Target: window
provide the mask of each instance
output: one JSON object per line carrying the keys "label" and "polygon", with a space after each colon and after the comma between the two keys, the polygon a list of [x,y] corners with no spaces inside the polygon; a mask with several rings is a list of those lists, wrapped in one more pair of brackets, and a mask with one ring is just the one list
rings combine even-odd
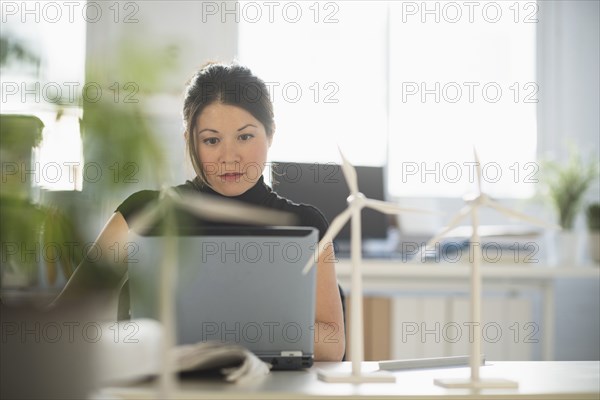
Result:
{"label": "window", "polygon": [[[537,4],[531,1],[513,2],[360,2],[281,3],[272,14],[273,22],[268,21],[266,9],[258,20],[255,3],[240,3],[239,58],[260,76],[273,81],[277,131],[271,155],[273,160],[308,162],[339,162],[336,147],[339,143],[350,160],[357,165],[388,165],[388,193],[395,196],[457,197],[472,189],[474,184],[473,145],[477,147],[484,174],[484,188],[490,195],[504,197],[528,197],[533,193],[536,176],[536,107],[538,90],[535,74]],[[295,8],[301,3],[301,18],[292,23]],[[336,21],[326,22],[326,15],[332,15]]]}

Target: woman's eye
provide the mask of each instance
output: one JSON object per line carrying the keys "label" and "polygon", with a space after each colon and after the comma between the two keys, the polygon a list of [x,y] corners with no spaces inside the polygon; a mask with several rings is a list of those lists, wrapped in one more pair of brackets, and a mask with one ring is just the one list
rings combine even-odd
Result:
{"label": "woman's eye", "polygon": [[217,138],[211,137],[213,138],[207,138],[203,140],[203,142],[204,144],[213,145],[217,143],[218,142],[218,138]]}
{"label": "woman's eye", "polygon": [[239,136],[240,139],[244,141],[251,139],[251,138],[255,136],[252,134],[243,134]]}

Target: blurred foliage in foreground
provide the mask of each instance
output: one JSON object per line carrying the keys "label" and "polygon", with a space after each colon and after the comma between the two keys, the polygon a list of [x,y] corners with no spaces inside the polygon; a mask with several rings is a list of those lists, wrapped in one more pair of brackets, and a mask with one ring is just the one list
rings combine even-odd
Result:
{"label": "blurred foliage in foreground", "polygon": [[[83,90],[73,102],[58,101],[52,104],[59,119],[65,107],[83,106],[83,117],[80,122],[84,159],[84,170],[93,171],[84,180],[83,191],[90,202],[84,212],[98,212],[104,200],[119,196],[133,188],[131,184],[141,183],[158,187],[164,182],[165,160],[162,148],[149,122],[144,101],[161,88],[161,78],[174,65],[167,53],[131,43],[124,43],[110,59],[87,60],[89,65],[85,84],[89,90]],[[35,116],[41,104],[31,104],[26,115],[1,115],[0,144],[3,178],[0,194],[1,241],[0,286],[6,287],[5,276],[17,272],[28,282],[14,281],[7,286],[54,286],[60,275],[66,280],[85,256],[82,252],[83,245],[79,233],[87,221],[74,220],[73,216],[82,214],[66,208],[81,206],[74,201],[49,207],[34,203],[32,199],[32,178],[23,172],[31,168],[33,150],[38,147],[42,138],[43,123]],[[1,42],[2,66],[15,61],[39,64],[39,58],[11,39],[3,35]],[[72,197],[76,198],[77,192],[72,192]]]}

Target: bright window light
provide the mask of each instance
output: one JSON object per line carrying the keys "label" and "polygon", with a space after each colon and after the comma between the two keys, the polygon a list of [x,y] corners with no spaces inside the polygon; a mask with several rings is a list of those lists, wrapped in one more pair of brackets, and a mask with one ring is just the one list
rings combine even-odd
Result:
{"label": "bright window light", "polygon": [[269,84],[275,109],[276,131],[269,158],[277,161],[335,163],[340,162],[337,146],[341,147],[349,159],[357,165],[381,165],[385,164],[387,132],[386,105],[386,74],[385,41],[387,4],[380,2],[278,2],[270,22],[267,8],[260,8],[263,17],[256,20],[255,2],[240,2],[239,46],[238,59]]}
{"label": "bright window light", "polygon": [[491,195],[502,197],[527,197],[533,194],[537,172],[536,157],[536,106],[538,95],[535,72],[535,37],[537,4],[533,2],[390,2],[390,129],[389,190],[392,195],[450,197],[459,196],[474,189],[473,146],[477,148],[483,170],[483,188]]}

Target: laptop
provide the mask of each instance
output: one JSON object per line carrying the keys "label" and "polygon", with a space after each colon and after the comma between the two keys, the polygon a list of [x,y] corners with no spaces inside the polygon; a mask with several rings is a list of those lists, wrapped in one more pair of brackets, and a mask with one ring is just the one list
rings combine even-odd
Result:
{"label": "laptop", "polygon": [[[177,263],[178,271],[176,297],[177,344],[190,344],[207,341],[215,341],[233,343],[243,346],[277,369],[290,369],[309,368],[313,364],[316,276],[315,267],[305,276],[302,271],[308,260],[314,258],[313,252],[318,239],[317,229],[308,227],[208,227],[188,229],[177,236]],[[128,244],[137,250],[128,259],[132,318],[158,318],[158,304],[159,270],[164,256],[166,237],[150,232],[143,235],[130,231]]]}

